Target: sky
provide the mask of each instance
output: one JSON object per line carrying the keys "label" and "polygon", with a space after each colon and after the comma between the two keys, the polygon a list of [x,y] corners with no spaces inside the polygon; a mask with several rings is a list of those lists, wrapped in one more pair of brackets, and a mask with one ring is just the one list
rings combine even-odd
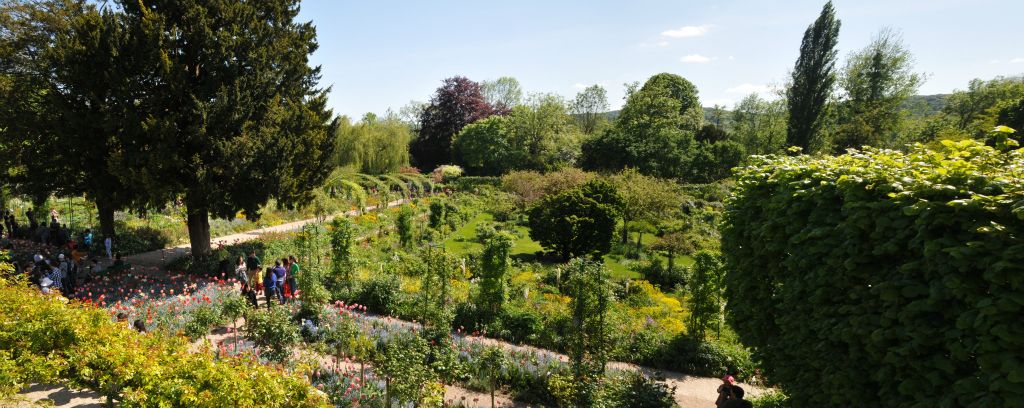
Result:
{"label": "sky", "polygon": [[[411,101],[427,101],[444,78],[460,75],[478,81],[510,76],[517,78],[526,93],[551,92],[570,98],[586,86],[599,83],[606,89],[612,110],[621,107],[625,83],[644,80],[662,71],[681,75],[696,85],[703,106],[721,104],[729,107],[754,91],[770,97],[772,88],[784,83],[794,64],[804,30],[819,14],[824,1],[786,0],[745,1],[563,0],[474,1],[422,0],[303,0],[299,20],[314,22],[320,46],[309,62],[322,67],[321,86],[331,86],[330,104],[336,113],[360,118],[366,112],[382,113],[388,109],[397,110]],[[966,87],[969,79],[1024,74],[1024,37],[1019,30],[1020,16],[1024,15],[1024,0],[836,0],[833,5],[842,24],[838,43],[840,66],[850,53],[867,45],[879,28],[890,27],[902,32],[905,46],[914,54],[916,71],[928,75],[918,94],[946,93]]]}

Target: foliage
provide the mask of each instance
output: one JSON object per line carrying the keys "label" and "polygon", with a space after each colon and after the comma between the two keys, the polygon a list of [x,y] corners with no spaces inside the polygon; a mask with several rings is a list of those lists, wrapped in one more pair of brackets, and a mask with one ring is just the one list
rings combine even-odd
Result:
{"label": "foliage", "polygon": [[400,283],[398,279],[394,274],[374,274],[370,279],[362,283],[359,291],[355,299],[357,303],[364,305],[372,310],[387,314],[393,314],[397,311],[399,300],[398,296],[400,292]]}
{"label": "foliage", "polygon": [[398,233],[401,246],[409,248],[413,244],[415,231],[415,226],[414,222],[415,212],[411,207],[406,205],[401,207],[397,217],[395,226]]}
{"label": "foliage", "polygon": [[621,213],[622,199],[613,186],[606,182],[598,180],[589,182],[578,188],[555,195],[545,196],[529,210],[530,237],[556,253],[565,259],[581,256],[607,253],[610,248],[616,222]]}
{"label": "foliage", "polygon": [[245,337],[261,350],[261,356],[277,362],[283,361],[290,356],[292,346],[299,342],[298,327],[291,322],[291,316],[285,307],[270,307],[266,309],[251,310],[246,316],[245,329]]}
{"label": "foliage", "polygon": [[999,111],[997,119],[997,124],[1000,125],[1007,126],[1017,131],[1016,134],[1018,141],[1022,141],[1024,137],[1024,97],[1015,101],[1010,101],[1003,104]]}
{"label": "foliage", "polygon": [[480,85],[482,95],[488,104],[501,114],[505,114],[521,104],[523,96],[521,86],[517,79],[513,77],[504,76],[492,81],[482,81]]}
{"label": "foliage", "polygon": [[500,231],[487,238],[484,244],[484,248],[480,258],[481,271],[480,276],[479,308],[488,312],[492,318],[499,315],[503,308],[508,296],[508,283],[511,267],[510,254],[515,238],[511,233]]}
{"label": "foliage", "polygon": [[913,95],[924,80],[923,75],[913,72],[913,57],[903,44],[901,36],[891,29],[882,29],[866,48],[851,54],[838,82],[845,92],[845,97],[840,106],[840,123],[833,140],[834,147],[837,151],[869,145],[874,146],[891,146],[897,139],[895,135],[901,128],[903,117],[900,108],[909,96]]}
{"label": "foliage", "polygon": [[[333,125],[325,89],[317,88],[319,68],[308,65],[308,57],[317,47],[313,24],[295,22],[299,11],[298,0],[278,0],[266,2],[180,4],[175,1],[119,2],[129,31],[133,31],[133,48],[119,51],[140,59],[134,94],[140,129],[114,133],[124,155],[110,157],[111,166],[133,170],[117,173],[124,183],[136,185],[150,198],[181,195],[188,210],[189,233],[193,255],[201,257],[210,252],[209,216],[232,217],[242,209],[249,218],[258,219],[260,206],[272,198],[289,207],[311,198],[311,190],[326,179],[333,150]],[[266,25],[269,19],[279,24]]]}
{"label": "foliage", "polygon": [[700,129],[703,116],[695,85],[678,75],[663,73],[653,76],[637,91],[630,94],[613,128],[583,142],[581,163],[584,168],[599,170],[617,170],[627,167],[635,168],[644,174],[666,178],[677,177],[681,174],[688,154],[694,142],[694,134]]}
{"label": "foliage", "polygon": [[687,164],[684,175],[685,180],[697,183],[709,183],[732,176],[732,169],[740,165],[747,155],[742,145],[729,139],[713,143],[700,142],[695,145]]}
{"label": "foliage", "polygon": [[988,133],[994,126],[1007,123],[997,123],[999,107],[1004,103],[1024,98],[1024,76],[998,77],[988,81],[977,79],[971,80],[966,90],[959,90],[950,95],[947,99],[947,103],[942,110],[943,114],[951,118],[951,126],[966,133],[972,137],[981,137]]}
{"label": "foliage", "polygon": [[453,150],[459,162],[474,174],[491,175],[500,175],[512,170],[529,170],[549,171],[573,164],[579,154],[580,136],[560,97],[548,94],[531,96],[527,104],[517,106],[506,116],[490,117],[465,127],[454,141]]}
{"label": "foliage", "polygon": [[607,125],[607,118],[606,113],[609,108],[606,91],[601,85],[592,85],[579,92],[570,104],[570,111],[574,117],[580,129],[584,134],[589,135],[600,133]]}
{"label": "foliage", "polygon": [[569,355],[576,387],[573,397],[574,406],[588,407],[593,406],[596,399],[597,383],[603,374],[608,359],[609,339],[607,323],[607,314],[612,295],[608,283],[607,272],[602,264],[576,257],[568,265],[568,281],[566,285],[567,293],[571,298],[572,322],[568,335],[569,341]]}
{"label": "foliage", "polygon": [[768,154],[780,152],[785,146],[786,142],[785,138],[787,122],[786,103],[784,99],[766,100],[752,93],[736,104],[731,114],[733,123],[732,134],[732,139],[743,146],[745,151],[749,154]]}
{"label": "foliage", "polygon": [[688,287],[689,295],[689,308],[691,313],[688,325],[688,333],[698,340],[706,338],[706,333],[712,329],[720,329],[723,316],[723,289],[722,285],[723,273],[723,268],[720,254],[704,251],[700,251],[695,254],[695,263],[692,269],[691,281]]}
{"label": "foliage", "polygon": [[484,98],[479,84],[464,77],[458,76],[444,80],[442,85],[431,98],[429,105],[424,108],[420,117],[420,132],[409,147],[415,165],[424,170],[433,169],[442,164],[451,162],[453,158],[451,151],[453,138],[467,125],[494,114],[494,109]]}
{"label": "foliage", "polygon": [[824,6],[818,19],[804,31],[799,55],[792,73],[792,81],[786,95],[788,110],[788,120],[786,144],[802,148],[804,152],[809,152],[815,144],[820,142],[820,132],[824,122],[823,117],[826,111],[826,104],[832,92],[836,80],[835,67],[837,42],[841,23],[835,16],[835,11],[830,0]]}
{"label": "foliage", "polygon": [[602,407],[641,408],[670,408],[679,407],[674,399],[675,387],[669,387],[666,383],[650,378],[638,373],[629,372],[621,374],[621,378],[610,378],[605,383],[600,398]]}
{"label": "foliage", "polygon": [[464,171],[461,167],[454,165],[440,165],[431,173],[434,181],[440,183],[448,183],[457,180],[463,175]]}
{"label": "foliage", "polygon": [[342,117],[335,133],[337,162],[338,166],[352,166],[359,172],[377,175],[397,172],[400,168],[409,164],[409,157],[408,146],[412,137],[409,127],[394,117],[378,119],[369,115],[358,123],[352,124],[347,117]]}
{"label": "foliage", "polygon": [[257,364],[245,357],[217,357],[206,351],[191,353],[184,339],[141,334],[124,325],[112,321],[107,311],[54,296],[40,295],[38,291],[21,285],[0,284],[0,314],[6,317],[0,324],[0,367],[14,364],[18,369],[2,370],[0,390],[15,391],[30,383],[47,383],[90,388],[105,396],[118,398],[121,406],[131,407],[152,406],[187,406],[208,407],[231,406],[266,406],[317,407],[326,406],[326,400],[301,377]]}
{"label": "foliage", "polygon": [[639,271],[646,280],[664,290],[668,291],[685,286],[688,280],[688,274],[686,268],[667,268],[659,259],[654,259],[644,265]]}
{"label": "foliage", "polygon": [[778,391],[770,391],[755,398],[751,399],[754,408],[788,408],[790,405],[788,401],[788,397],[783,393]]}
{"label": "foliage", "polygon": [[575,168],[567,168],[561,170],[544,174],[533,171],[516,171],[508,173],[501,177],[501,187],[506,191],[516,195],[523,204],[532,204],[543,197],[549,195],[555,195],[580,186],[596,178],[594,173],[585,172]]}
{"label": "foliage", "polygon": [[622,242],[627,243],[630,222],[634,220],[654,224],[665,218],[680,205],[680,197],[677,185],[671,181],[643,175],[635,169],[628,168],[610,177],[609,181],[614,185],[622,198],[623,206],[622,217],[623,221]]}
{"label": "foliage", "polygon": [[377,373],[387,379],[386,398],[398,400],[400,402],[410,402],[419,403],[426,396],[424,392],[426,385],[434,381],[436,377],[425,360],[430,347],[424,339],[414,334],[402,334],[383,345],[377,354],[374,361]]}
{"label": "foliage", "polygon": [[726,286],[730,323],[763,363],[769,380],[780,384],[795,406],[1011,406],[1024,404],[1024,390],[1019,383],[1024,336],[1019,324],[1024,255],[1019,249],[1023,199],[1022,150],[1003,152],[971,140],[943,142],[934,149],[916,146],[906,153],[872,149],[836,157],[766,157],[740,172],[739,189],[730,201],[723,232],[723,251],[727,263]]}
{"label": "foliage", "polygon": [[355,239],[355,235],[352,223],[347,217],[337,217],[332,220],[330,232],[331,258],[332,278],[327,282],[339,282],[341,285],[331,284],[332,287],[342,286],[346,289],[349,296],[351,296],[354,283],[352,253],[352,246]]}

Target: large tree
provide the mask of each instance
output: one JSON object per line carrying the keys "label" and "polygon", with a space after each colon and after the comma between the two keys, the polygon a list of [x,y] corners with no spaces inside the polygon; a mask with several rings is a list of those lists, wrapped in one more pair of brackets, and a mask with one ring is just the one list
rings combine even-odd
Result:
{"label": "large tree", "polygon": [[613,128],[584,142],[582,152],[582,163],[585,168],[603,170],[617,170],[627,167],[635,168],[645,174],[667,178],[675,178],[683,174],[687,156],[693,146],[695,133],[699,130],[703,120],[703,114],[694,85],[678,75],[662,73],[653,76],[638,90],[629,94],[627,101]]}
{"label": "large tree", "polygon": [[353,166],[356,171],[369,174],[380,174],[396,172],[403,166],[407,166],[409,162],[408,145],[412,137],[409,126],[393,115],[381,119],[372,114],[368,114],[358,123],[352,124],[347,117],[342,117],[335,135],[337,143],[337,154],[338,164],[344,166]]}
{"label": "large tree", "polygon": [[428,171],[440,165],[452,162],[451,148],[454,137],[467,125],[494,114],[494,109],[484,98],[479,84],[464,77],[457,76],[443,80],[442,86],[437,89],[429,104],[421,113],[419,136],[411,143],[410,150],[414,164],[424,171]]}
{"label": "large tree", "polygon": [[839,150],[867,145],[878,146],[889,144],[896,139],[895,135],[900,129],[903,118],[902,106],[907,98],[915,94],[924,77],[920,74],[913,72],[913,57],[903,44],[899,33],[891,29],[883,29],[875,36],[867,47],[852,54],[849,58],[840,78],[840,84],[845,92],[845,98],[842,102],[840,124],[833,142],[834,147]]}
{"label": "large tree", "polygon": [[785,146],[786,130],[786,118],[785,103],[782,99],[772,100],[763,99],[756,94],[751,94],[746,97],[735,106],[732,113],[733,126],[732,130],[733,140],[741,144],[748,154],[767,154],[779,152]]}
{"label": "large tree", "polygon": [[193,255],[202,257],[210,252],[209,215],[229,217],[241,210],[250,218],[258,218],[260,207],[273,197],[286,207],[307,200],[311,190],[323,182],[329,172],[334,148],[332,114],[326,107],[326,90],[318,87],[320,68],[308,65],[308,57],[317,47],[314,25],[295,21],[299,11],[298,0],[182,2],[173,0],[155,0],[144,3],[124,0],[120,4],[133,29],[139,31],[140,54],[150,56],[151,72],[142,83],[146,91],[139,96],[150,107],[143,134],[119,134],[125,155],[114,159],[119,168],[133,169],[133,177],[148,194],[182,194],[187,210],[187,220]]}
{"label": "large tree", "polygon": [[836,19],[831,0],[824,5],[819,18],[805,30],[799,53],[792,75],[792,82],[787,92],[787,101],[789,113],[787,133],[787,145],[800,147],[808,152],[817,141],[826,111],[826,105],[832,93],[836,79],[835,66],[837,52],[836,48],[841,22]]}
{"label": "large tree", "polygon": [[486,101],[498,112],[504,114],[522,103],[523,99],[523,92],[520,84],[516,78],[507,76],[503,76],[495,80],[487,80],[480,83],[481,91]]}
{"label": "large tree", "polygon": [[545,196],[529,210],[530,237],[566,260],[576,257],[585,256],[599,257],[609,252],[617,218],[621,215],[622,199],[614,187],[607,182],[596,180],[587,183],[577,188],[554,195]]}

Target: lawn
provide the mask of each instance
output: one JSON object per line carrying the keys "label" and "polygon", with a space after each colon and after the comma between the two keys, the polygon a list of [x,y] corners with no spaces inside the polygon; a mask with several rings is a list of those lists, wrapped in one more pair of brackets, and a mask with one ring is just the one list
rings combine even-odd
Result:
{"label": "lawn", "polygon": [[[488,213],[480,213],[453,233],[444,242],[445,249],[457,255],[463,255],[482,250],[482,245],[476,241],[476,227],[482,223],[493,222],[493,216]],[[522,226],[515,226],[515,233],[517,237],[511,252],[511,257],[524,261],[532,261],[537,259],[536,254],[543,250],[540,244],[529,237],[529,228]],[[618,255],[608,254],[603,257],[606,265],[613,278],[641,278],[640,274],[632,270],[629,265],[632,261]],[[693,259],[688,256],[676,256],[676,264],[680,266],[689,266],[693,264]],[[641,241],[646,245],[654,242],[655,238],[652,234],[646,234]],[[667,258],[659,254],[659,258],[664,262]]]}

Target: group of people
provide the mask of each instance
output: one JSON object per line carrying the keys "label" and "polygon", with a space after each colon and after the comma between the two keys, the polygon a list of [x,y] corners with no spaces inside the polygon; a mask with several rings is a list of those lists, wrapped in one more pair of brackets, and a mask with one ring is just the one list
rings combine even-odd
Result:
{"label": "group of people", "polygon": [[[32,210],[30,209],[24,213],[29,222],[27,228],[20,227],[16,217],[12,211],[4,210],[0,215],[1,222],[0,227],[0,238],[19,239],[27,239],[35,242],[54,246],[59,248],[75,246],[89,248],[93,246],[95,237],[91,229],[85,229],[76,240],[71,230],[67,224],[62,224],[56,210],[52,210],[49,224],[37,222]],[[103,242],[105,251],[108,259],[113,260],[113,239],[108,235]]]}
{"label": "group of people", "polygon": [[263,293],[267,300],[268,308],[272,305],[275,298],[281,305],[295,298],[298,294],[298,278],[301,272],[301,267],[294,255],[274,260],[274,265],[263,268],[262,260],[258,257],[256,251],[252,251],[248,257],[238,256],[235,273],[237,278],[242,284],[242,293],[253,305],[257,305],[257,293]]}
{"label": "group of people", "polygon": [[[72,295],[82,281],[88,281],[103,273],[104,269],[97,258],[94,257],[85,262],[87,253],[78,249],[78,247],[73,247],[68,251],[62,251],[53,256],[38,254],[34,255],[32,261],[24,263],[21,271],[46,294],[56,290],[65,295]],[[115,268],[119,264],[125,264],[118,253],[117,260],[110,268]]]}

